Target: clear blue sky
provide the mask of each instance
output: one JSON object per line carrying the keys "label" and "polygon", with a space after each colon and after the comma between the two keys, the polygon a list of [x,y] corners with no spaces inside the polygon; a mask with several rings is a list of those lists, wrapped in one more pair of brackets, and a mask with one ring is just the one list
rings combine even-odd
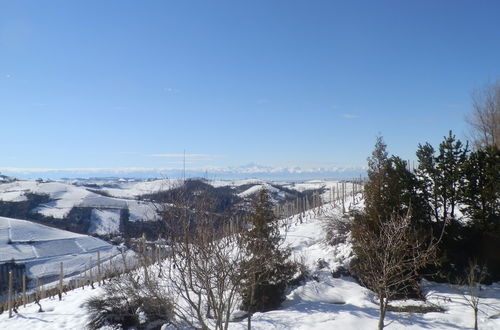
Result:
{"label": "clear blue sky", "polygon": [[500,1],[272,1],[101,1],[0,1],[0,168],[71,168],[182,167],[180,155],[186,150],[187,167],[233,167],[253,163],[269,166],[299,166],[305,168],[321,166],[364,166],[378,133],[383,134],[391,153],[412,159],[418,143],[428,141],[436,145],[451,128],[463,139],[467,130],[463,118],[470,109],[470,93],[472,89],[500,76]]}

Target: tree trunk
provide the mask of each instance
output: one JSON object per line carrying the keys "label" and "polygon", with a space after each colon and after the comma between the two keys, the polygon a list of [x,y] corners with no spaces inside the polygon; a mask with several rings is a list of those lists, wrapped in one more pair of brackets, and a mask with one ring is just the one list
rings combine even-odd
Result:
{"label": "tree trunk", "polygon": [[253,281],[251,285],[250,305],[249,307],[248,314],[247,330],[251,330],[251,320],[253,308],[254,300],[255,296],[256,282],[256,275],[257,274],[253,273],[253,277],[252,279]]}
{"label": "tree trunk", "polygon": [[378,330],[380,330],[384,329],[384,322],[386,310],[386,304],[385,299],[381,297],[380,300],[380,305],[379,309],[380,313],[379,315]]}
{"label": "tree trunk", "polygon": [[477,318],[478,312],[478,308],[474,308],[474,329],[477,330],[478,330],[478,325]]}

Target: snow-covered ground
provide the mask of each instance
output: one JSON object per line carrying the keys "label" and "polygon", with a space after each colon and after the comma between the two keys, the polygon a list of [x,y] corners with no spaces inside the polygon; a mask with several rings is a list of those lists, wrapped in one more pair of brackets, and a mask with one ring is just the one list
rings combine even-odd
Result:
{"label": "snow-covered ground", "polygon": [[[91,208],[90,227],[86,233],[103,235],[116,234],[119,230],[120,210],[129,209],[129,220],[133,222],[138,221],[149,221],[159,219],[157,209],[153,203],[139,200],[140,196],[169,190],[182,184],[182,180],[176,179],[167,179],[140,181],[124,180],[99,180],[46,181],[20,180],[5,181],[0,182],[0,201],[13,203],[26,202],[31,195],[45,196],[42,201],[34,202],[30,201],[30,206],[29,214],[24,216],[28,219],[30,215],[40,215],[57,219],[68,219],[72,217],[71,212],[74,208]],[[328,202],[332,197],[332,189],[337,189],[338,182],[317,180],[298,183],[274,182],[252,179],[245,180],[215,180],[206,182],[215,188],[228,187],[234,189],[236,195],[242,198],[249,198],[264,187],[273,194],[273,201],[277,203],[276,197],[281,201],[290,194],[281,189],[281,186],[292,190],[291,196],[293,197],[293,191],[302,192],[313,189],[324,189],[323,200]],[[349,193],[351,186],[347,185],[345,190]],[[6,208],[14,208],[18,206],[12,205]]]}
{"label": "snow-covered ground", "polygon": [[120,253],[116,247],[104,241],[94,237],[74,233],[26,221],[0,217],[0,264],[13,260],[17,263],[26,264],[26,274],[30,279],[40,278],[43,282],[59,275],[60,263],[63,262],[65,275],[74,275],[84,271],[89,265],[90,259],[93,258],[93,264],[97,261],[96,255],[99,250],[102,262]]}
{"label": "snow-covered ground", "polygon": [[[253,329],[269,330],[274,329],[375,329],[378,321],[378,306],[374,294],[369,290],[362,287],[349,277],[332,278],[331,272],[348,263],[352,257],[351,247],[348,236],[345,242],[333,247],[325,244],[322,227],[325,218],[329,216],[337,216],[341,215],[339,207],[323,206],[323,212],[308,211],[301,219],[297,216],[286,220],[289,228],[286,238],[286,243],[293,251],[293,258],[303,261],[312,275],[310,279],[290,291],[280,309],[264,313],[255,313],[252,320]],[[397,301],[393,305],[434,305],[443,307],[446,311],[418,314],[388,312],[386,319],[389,329],[470,329],[473,325],[473,312],[462,295],[463,288],[424,281],[421,285],[428,301]],[[83,305],[90,296],[102,294],[101,289],[90,289],[71,291],[61,301],[46,299],[41,302],[45,312],[37,313],[38,306],[32,304],[25,308],[20,308],[19,313],[9,320],[7,313],[0,314],[0,329],[84,329],[86,317]],[[479,319],[479,329],[500,329],[500,283],[482,286]],[[246,320],[231,323],[230,330],[246,329]],[[324,260],[322,269],[318,267],[318,259]]]}
{"label": "snow-covered ground", "polygon": [[[156,207],[150,202],[139,201],[135,199],[138,195],[155,192],[167,186],[171,186],[175,183],[162,180],[134,182],[115,183],[119,188],[108,189],[104,188],[94,189],[69,182],[42,182],[21,180],[0,184],[0,201],[11,202],[20,202],[28,200],[28,194],[44,195],[48,196],[49,201],[39,205],[30,212],[57,219],[65,219],[74,207],[92,208],[91,227],[88,233],[103,235],[117,233],[121,209],[129,209],[130,221],[149,221],[157,219]],[[119,197],[110,197],[103,195],[112,192]]]}

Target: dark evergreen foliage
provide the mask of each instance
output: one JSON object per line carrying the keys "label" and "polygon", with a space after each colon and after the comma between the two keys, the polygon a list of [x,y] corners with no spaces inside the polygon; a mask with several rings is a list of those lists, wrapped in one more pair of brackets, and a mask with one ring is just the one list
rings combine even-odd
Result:
{"label": "dark evergreen foliage", "polygon": [[488,146],[483,149],[477,150],[471,153],[463,169],[466,183],[462,188],[461,193],[462,203],[463,207],[461,211],[470,218],[463,235],[466,254],[488,269],[489,275],[486,280],[500,280],[500,234],[500,150],[493,146]]}
{"label": "dark evergreen foliage", "polygon": [[287,260],[290,254],[288,250],[280,248],[283,239],[279,230],[279,224],[276,220],[273,210],[273,207],[266,190],[262,190],[254,200],[252,204],[252,209],[249,216],[249,223],[251,227],[244,235],[243,240],[243,245],[249,258],[242,263],[243,284],[244,282],[242,295],[243,297],[242,309],[252,312],[259,311],[265,311],[277,308],[284,299],[285,290],[288,284],[295,274],[297,267],[294,263]]}

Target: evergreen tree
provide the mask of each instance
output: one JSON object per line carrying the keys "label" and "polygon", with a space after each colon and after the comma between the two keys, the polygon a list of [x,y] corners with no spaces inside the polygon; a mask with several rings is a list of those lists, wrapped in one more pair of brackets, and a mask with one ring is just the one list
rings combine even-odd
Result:
{"label": "evergreen tree", "polygon": [[441,219],[440,213],[441,205],[441,199],[439,195],[439,173],[436,164],[435,149],[428,143],[424,145],[419,144],[416,154],[418,161],[418,166],[416,170],[417,185],[418,185],[420,195],[425,202],[425,209],[428,213],[428,217],[434,217],[435,222],[439,223]]}
{"label": "evergreen tree", "polygon": [[449,134],[439,146],[439,151],[436,157],[434,148],[428,143],[424,145],[419,144],[416,154],[419,164],[416,173],[416,177],[418,182],[419,194],[426,203],[426,209],[429,217],[433,217],[437,223],[442,225],[451,219],[455,219],[455,213],[457,206],[461,198],[461,190],[464,183],[463,170],[463,165],[467,159],[468,151],[468,144],[464,144],[453,135],[451,130]]}
{"label": "evergreen tree", "polygon": [[500,225],[500,149],[491,146],[484,149],[480,149],[471,153],[464,165],[463,170],[466,182],[461,191],[463,207],[462,211],[471,218],[475,226],[479,227],[485,231],[497,229]]}
{"label": "evergreen tree", "polygon": [[278,307],[284,299],[284,293],[287,285],[297,270],[295,264],[287,260],[290,254],[289,250],[280,248],[283,239],[279,230],[279,224],[276,220],[271,202],[267,191],[264,188],[253,201],[252,208],[249,218],[249,223],[251,227],[243,236],[243,246],[247,254],[247,260],[242,263],[243,284],[243,301],[242,308],[252,313],[258,311],[267,311]]}
{"label": "evergreen tree", "polygon": [[441,199],[442,211],[442,217],[445,222],[450,218],[455,219],[455,211],[457,204],[460,200],[460,191],[463,184],[463,166],[467,158],[468,148],[468,144],[463,145],[461,141],[456,139],[455,135],[452,134],[452,131],[449,131],[449,135],[445,139],[439,146],[439,154],[436,159],[436,168],[439,174],[438,179],[438,191]]}
{"label": "evergreen tree", "polygon": [[[500,150],[493,146],[488,146],[484,149],[480,149],[471,153],[469,158],[464,167],[465,185],[462,190],[462,210],[470,219],[462,237],[465,254],[468,258],[475,259],[482,265],[487,267],[489,275],[489,280],[496,281],[500,279],[500,240]],[[463,259],[463,264],[467,261]]]}
{"label": "evergreen tree", "polygon": [[414,174],[409,170],[407,162],[396,156],[388,157],[386,146],[381,137],[378,137],[372,155],[368,159],[368,181],[365,185],[365,212],[356,213],[353,220],[351,233],[353,241],[353,250],[357,257],[351,264],[351,270],[363,284],[376,292],[380,303],[380,310],[379,329],[384,328],[384,319],[389,301],[397,297],[419,296],[418,280],[420,270],[426,266],[434,259],[435,249],[433,240],[424,234],[420,225],[428,220],[424,200],[419,193],[418,181]]}
{"label": "evergreen tree", "polygon": [[376,140],[375,147],[371,156],[367,159],[368,163],[368,181],[365,185],[364,189],[365,197],[365,206],[366,212],[373,221],[378,222],[382,221],[388,217],[391,213],[393,206],[390,204],[388,191],[389,187],[388,182],[388,175],[390,164],[388,156],[387,146],[380,135]]}
{"label": "evergreen tree", "polygon": [[393,211],[397,213],[399,216],[403,216],[409,213],[412,221],[413,225],[429,223],[429,214],[427,204],[425,200],[421,194],[419,194],[419,187],[417,177],[408,169],[408,163],[397,156],[392,156],[390,159],[390,165],[388,168],[388,194],[390,203],[393,207]]}
{"label": "evergreen tree", "polygon": [[426,204],[424,200],[418,193],[418,182],[415,176],[408,168],[407,162],[396,156],[388,157],[388,153],[386,149],[386,145],[381,137],[377,137],[374,150],[368,160],[368,181],[365,185],[365,207],[368,218],[377,223],[385,221],[391,217],[395,213],[401,216],[406,215],[411,207],[411,211],[412,222],[421,222],[428,219],[425,209]]}

